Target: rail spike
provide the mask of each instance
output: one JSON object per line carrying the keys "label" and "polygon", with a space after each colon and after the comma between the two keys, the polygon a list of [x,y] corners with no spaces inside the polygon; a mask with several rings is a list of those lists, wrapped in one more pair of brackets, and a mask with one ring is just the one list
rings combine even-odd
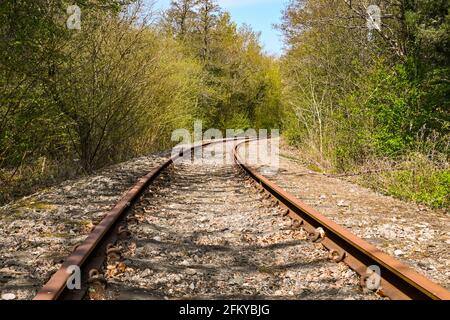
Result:
{"label": "rail spike", "polygon": [[[140,179],[135,186],[124,194],[119,201],[105,216],[101,222],[92,228],[91,232],[85,240],[81,243],[79,248],[65,259],[66,262],[75,265],[81,266],[94,258],[93,252],[102,244],[113,231],[117,221],[123,219],[129,211],[131,205],[137,201],[151,183],[158,180],[156,179],[180,157],[178,153]],[[67,272],[67,266],[63,265],[37,293],[33,300],[58,300],[67,289],[66,282],[69,276]],[[105,282],[104,276],[99,273],[97,269],[92,269],[89,273],[89,280],[96,282]],[[202,144],[194,145],[190,148],[193,150],[217,143],[221,143],[225,140],[217,140],[215,141],[209,141]]]}
{"label": "rail spike", "polygon": [[120,226],[118,230],[118,234],[117,232],[119,238],[121,239],[125,239],[130,237],[131,236],[131,232],[124,226]]}
{"label": "rail spike", "polygon": [[338,263],[344,260],[344,259],[346,255],[345,251],[333,249],[329,251],[329,258],[335,262]]}
{"label": "rail spike", "polygon": [[377,289],[378,294],[394,299],[446,300],[450,300],[450,292],[380,250],[371,244],[353,234],[349,231],[323,215],[280,187],[269,179],[247,165],[239,153],[239,148],[250,141],[245,141],[238,144],[233,151],[235,162],[243,168],[257,181],[273,194],[288,209],[282,212],[283,216],[294,214],[307,221],[314,222],[314,226],[322,229],[316,229],[310,235],[310,239],[316,242],[320,241],[323,246],[328,249],[337,249],[337,253],[331,253],[331,258],[336,261],[343,261],[362,276],[362,282],[368,277],[362,270],[373,265],[379,266],[383,286]]}
{"label": "rail spike", "polygon": [[305,222],[301,219],[292,219],[291,225],[293,229],[299,229],[304,223]]}
{"label": "rail spike", "polygon": [[88,284],[100,283],[98,284],[106,284],[106,280],[102,274],[96,269],[91,269],[89,272]]}
{"label": "rail spike", "polygon": [[[282,215],[296,215],[309,226],[313,224],[317,228],[310,235],[311,240],[320,241],[323,247],[336,250],[329,253],[331,259],[344,262],[361,275],[361,285],[366,288],[393,299],[442,300],[450,300],[450,292],[442,287],[421,275],[392,257],[388,255],[321,214],[278,186],[274,183],[245,165],[238,153],[238,148],[244,144],[240,142],[234,150],[235,162],[261,185],[266,190],[286,208]],[[66,270],[69,265],[83,266],[87,268],[95,259],[94,253],[97,249],[102,248],[108,238],[114,231],[118,221],[125,218],[128,212],[130,204],[134,203],[150,184],[165,170],[170,167],[178,156],[174,156],[162,165],[150,172],[136,184],[134,188],[126,192],[116,205],[94,229],[76,251],[69,255],[61,267],[39,291],[33,300],[57,300],[66,289],[66,285],[69,275]],[[105,278],[94,266],[88,273],[88,283],[93,284],[98,283],[103,285],[107,284]],[[117,253],[115,248],[108,246],[110,254]],[[204,147],[212,142],[201,145],[193,146],[192,149]],[[375,267],[376,271],[368,269]],[[211,143],[222,142],[218,140]]]}

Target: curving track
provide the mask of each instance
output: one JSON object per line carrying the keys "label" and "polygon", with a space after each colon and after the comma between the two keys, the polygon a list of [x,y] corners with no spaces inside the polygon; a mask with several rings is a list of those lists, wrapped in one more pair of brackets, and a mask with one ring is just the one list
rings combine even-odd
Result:
{"label": "curving track", "polygon": [[[378,265],[381,270],[381,285],[377,293],[396,299],[449,299],[449,292],[409,269],[303,204],[266,179],[247,167],[237,151],[238,145],[233,153],[238,166],[222,165],[211,161],[203,165],[185,164],[172,166],[175,157],[142,179],[118,204],[64,263],[62,267],[39,292],[35,299],[125,299],[232,298],[252,299],[257,298],[324,299],[376,299],[380,297],[363,286],[374,279],[374,274],[367,274],[367,265]],[[66,281],[69,276],[66,269],[72,265],[82,266],[83,290],[67,290]],[[233,149],[235,141],[203,145],[207,149],[223,143],[229,147],[219,151],[219,158],[228,156],[227,150]],[[360,274],[360,279],[348,266]]]}

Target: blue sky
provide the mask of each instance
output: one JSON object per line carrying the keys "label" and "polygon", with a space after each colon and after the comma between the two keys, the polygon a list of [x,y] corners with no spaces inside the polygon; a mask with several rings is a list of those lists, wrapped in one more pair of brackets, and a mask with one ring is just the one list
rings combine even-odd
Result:
{"label": "blue sky", "polygon": [[[281,55],[282,51],[282,41],[280,33],[273,28],[273,24],[279,23],[281,18],[281,11],[284,7],[287,0],[217,0],[220,6],[231,13],[232,19],[240,25],[245,22],[250,25],[254,31],[261,32],[261,41],[264,46],[265,51],[271,54]],[[171,0],[155,0],[157,8],[167,8]]]}

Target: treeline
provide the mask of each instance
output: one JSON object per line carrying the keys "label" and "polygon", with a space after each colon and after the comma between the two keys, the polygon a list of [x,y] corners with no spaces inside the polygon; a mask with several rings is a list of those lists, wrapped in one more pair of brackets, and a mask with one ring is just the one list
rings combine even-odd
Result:
{"label": "treeline", "polygon": [[[284,119],[285,134],[289,141],[307,151],[316,169],[339,172],[377,172],[361,177],[364,183],[391,194],[425,203],[433,206],[450,207],[449,141],[450,135],[450,2],[446,0],[380,0],[376,1],[354,0],[293,0],[287,7],[280,27],[285,36],[287,47],[286,55],[282,58],[283,98],[286,115]],[[381,30],[373,29],[369,35],[367,24],[367,9],[369,4],[377,4],[381,10]]]}
{"label": "treeline", "polygon": [[259,41],[259,35],[251,30],[249,26],[244,26],[238,29],[236,24],[232,21],[229,13],[222,10],[215,0],[178,0],[172,2],[169,10],[165,13],[163,21],[163,29],[169,37],[177,39],[185,49],[185,54],[200,62],[204,75],[198,106],[200,113],[200,118],[205,121],[205,127],[223,129],[271,128],[280,126],[281,114],[280,93],[281,95],[279,68],[273,58],[264,54]]}
{"label": "treeline", "polygon": [[[0,204],[35,188],[156,150],[167,149],[175,143],[170,140],[173,129],[192,127],[195,119],[203,119],[203,128],[231,129],[264,128],[280,128],[287,141],[299,148],[314,170],[357,174],[361,183],[397,196],[439,207],[448,207],[450,202],[449,144],[450,136],[450,21],[448,0],[313,0],[293,0],[287,5],[280,26],[286,42],[286,51],[280,59],[264,54],[257,34],[247,26],[238,27],[214,0],[175,0],[168,9],[160,14],[134,0],[7,0],[0,3]],[[377,4],[381,11],[382,29],[367,31],[368,4]],[[68,6],[75,4],[81,9],[81,30],[67,27],[73,24],[74,11],[67,12]]]}
{"label": "treeline", "polygon": [[[0,2],[0,203],[12,200],[15,196],[30,192],[34,187],[53,182],[155,150],[166,149],[172,145],[171,132],[177,128],[191,128],[195,119],[202,119],[206,126],[220,129],[279,126],[281,119],[280,96],[281,92],[278,66],[271,58],[264,55],[256,33],[247,27],[240,28],[211,0],[187,0],[173,1],[169,10],[162,15],[158,15],[138,1],[96,0],[65,1],[61,0],[9,0]],[[81,9],[81,30],[68,28],[67,22],[73,11],[67,13],[67,6],[75,4]]]}

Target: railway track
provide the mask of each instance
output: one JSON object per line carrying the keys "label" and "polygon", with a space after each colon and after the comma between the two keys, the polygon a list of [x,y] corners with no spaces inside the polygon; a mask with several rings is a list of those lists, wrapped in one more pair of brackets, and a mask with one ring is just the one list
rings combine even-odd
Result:
{"label": "railway track", "polygon": [[[379,297],[394,299],[450,299],[450,292],[427,279],[310,208],[246,165],[239,152],[246,142],[215,141],[191,149],[209,148],[218,143],[232,144],[235,166],[190,166],[173,164],[182,154],[176,155],[141,179],[93,230],[83,243],[77,246],[61,267],[35,296],[34,300],[101,299],[225,298],[265,298],[269,297],[319,299],[336,298],[375,299]],[[81,290],[69,290],[67,284],[73,265],[81,268]],[[317,277],[322,279],[318,288],[317,279],[310,279],[315,270],[321,270]],[[289,286],[300,286],[302,294],[289,291]],[[341,281],[339,289],[332,284]],[[276,290],[281,284],[283,290]],[[360,276],[353,274],[349,267]]]}

